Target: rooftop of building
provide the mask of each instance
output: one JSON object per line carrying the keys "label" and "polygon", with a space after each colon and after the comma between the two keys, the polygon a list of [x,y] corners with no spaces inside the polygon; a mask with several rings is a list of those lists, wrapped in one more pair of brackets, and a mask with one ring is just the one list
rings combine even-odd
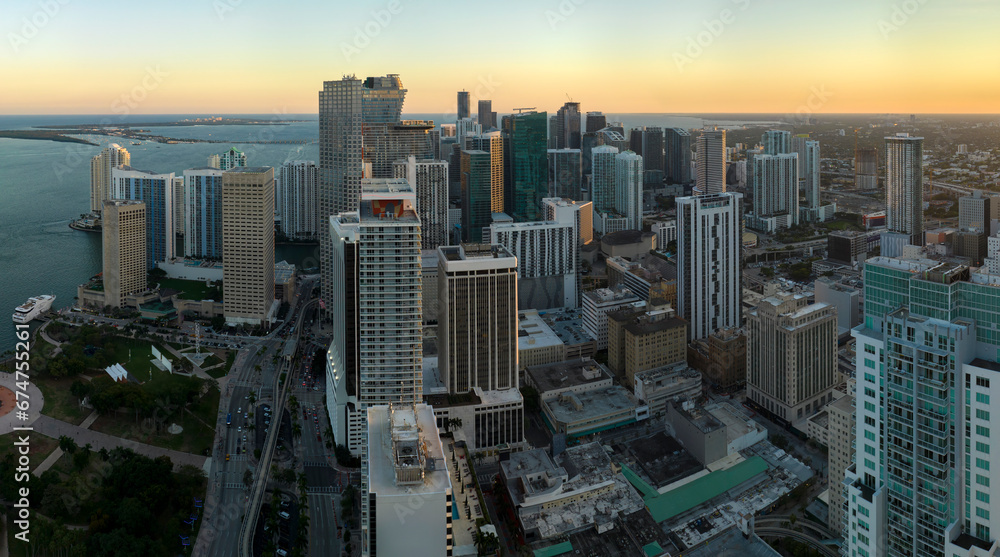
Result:
{"label": "rooftop of building", "polygon": [[692,368],[685,362],[680,362],[635,373],[635,381],[653,384],[651,383],[657,383],[666,386],[675,383],[701,378],[701,372]]}
{"label": "rooftop of building", "polygon": [[754,478],[765,473],[768,469],[768,465],[762,458],[754,456],[731,467],[709,473],[661,494],[627,466],[623,466],[623,474],[643,496],[644,501],[655,521],[661,523],[705,503]]}
{"label": "rooftop of building", "polygon": [[602,236],[601,241],[608,245],[615,246],[640,243],[644,241],[649,241],[654,235],[650,232],[646,232],[639,230],[622,230]]}
{"label": "rooftop of building", "polygon": [[250,174],[257,174],[266,173],[270,171],[274,171],[272,167],[267,167],[259,166],[255,167],[247,166],[237,166],[225,170],[226,173],[243,174],[243,173]]}
{"label": "rooftop of building", "polygon": [[538,391],[543,394],[550,391],[612,380],[609,372],[604,366],[589,358],[585,358],[527,367],[525,372]]}
{"label": "rooftop of building", "polygon": [[543,398],[542,403],[547,408],[554,419],[561,423],[568,424],[591,421],[607,415],[634,410],[638,406],[639,402],[632,393],[623,387],[615,385],[579,392],[565,392],[547,398]]}
{"label": "rooftop of building", "polygon": [[713,403],[704,406],[704,411],[709,413],[717,420],[725,426],[727,430],[727,442],[731,442],[744,436],[752,432],[761,432],[764,428],[755,421],[744,411],[742,407],[727,400],[724,400]]}
{"label": "rooftop of building", "polygon": [[613,289],[605,288],[600,288],[582,293],[582,298],[595,304],[612,303],[610,302],[622,303],[626,303],[640,300],[631,290],[620,285]]}
{"label": "rooftop of building", "polygon": [[412,405],[375,406],[368,409],[368,469],[369,491],[378,494],[402,494],[441,493],[451,489],[451,480],[447,469],[432,407],[424,404]]}
{"label": "rooftop of building", "polygon": [[632,440],[626,443],[613,445],[612,457],[615,461],[629,466],[642,476],[643,480],[658,488],[666,486],[699,472],[705,467],[673,437],[660,430],[653,435]]}
{"label": "rooftop of building", "polygon": [[491,259],[512,258],[516,257],[504,246],[499,244],[463,244],[456,246],[442,246],[437,248],[446,261],[458,261],[480,259]]}
{"label": "rooftop of building", "polygon": [[538,530],[543,539],[597,525],[609,524],[621,513],[632,513],[642,510],[642,499],[627,483],[622,475],[617,471],[608,455],[599,443],[595,442],[568,448],[554,459],[541,449],[512,454],[511,460],[501,464],[505,477],[519,479],[507,483],[514,505],[523,504],[526,493],[552,491],[553,484],[521,481],[526,475],[545,472],[555,477],[565,475],[566,481],[554,483],[559,486],[556,497],[561,494],[567,497],[603,486],[611,489],[566,504],[545,506],[540,505],[519,507],[519,517],[525,530]]}
{"label": "rooftop of building", "polygon": [[128,165],[121,165],[113,169],[114,170],[128,172],[132,172],[144,174],[151,176],[161,177],[165,177],[173,173],[161,173],[148,170],[139,169]]}
{"label": "rooftop of building", "polygon": [[683,417],[690,423],[696,427],[703,433],[710,433],[726,426],[704,407],[696,406],[690,402],[678,403],[680,402],[672,402],[673,410]]}
{"label": "rooftop of building", "polygon": [[285,284],[292,280],[296,271],[296,266],[283,260],[275,264],[275,282],[279,284]]}
{"label": "rooftop of building", "polygon": [[667,317],[664,315],[671,315],[674,310],[656,310],[643,313],[625,326],[626,331],[634,335],[645,335],[650,334],[687,327],[687,322],[683,319],[671,316]]}
{"label": "rooftop of building", "polygon": [[775,550],[758,536],[754,535],[748,538],[735,526],[726,530],[708,541],[691,548],[684,552],[684,557],[722,557],[731,555],[745,557],[781,557],[780,553]]}
{"label": "rooftop of building", "polygon": [[518,346],[519,350],[528,350],[559,345],[563,345],[561,338],[549,327],[536,310],[524,310],[519,312],[518,321],[519,330]]}
{"label": "rooftop of building", "polygon": [[560,339],[565,345],[572,346],[594,342],[594,339],[586,331],[583,326],[583,320],[582,309],[576,309],[574,310],[566,310],[548,311],[541,314],[542,318],[549,327]]}

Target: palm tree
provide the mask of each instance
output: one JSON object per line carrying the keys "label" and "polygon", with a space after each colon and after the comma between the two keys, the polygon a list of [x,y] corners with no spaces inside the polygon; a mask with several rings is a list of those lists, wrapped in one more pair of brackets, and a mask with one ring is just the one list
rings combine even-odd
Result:
{"label": "palm tree", "polygon": [[293,439],[297,439],[301,437],[302,431],[301,424],[297,421],[292,424],[292,433]]}
{"label": "palm tree", "polygon": [[251,431],[251,432],[255,430],[255,425],[252,421],[245,426],[246,431]]}
{"label": "palm tree", "polygon": [[249,402],[251,405],[255,403],[256,399],[255,391],[251,391],[248,396],[249,398]]}
{"label": "palm tree", "polygon": [[299,408],[299,403],[295,395],[291,395],[288,400],[289,407],[292,413],[296,413]]}

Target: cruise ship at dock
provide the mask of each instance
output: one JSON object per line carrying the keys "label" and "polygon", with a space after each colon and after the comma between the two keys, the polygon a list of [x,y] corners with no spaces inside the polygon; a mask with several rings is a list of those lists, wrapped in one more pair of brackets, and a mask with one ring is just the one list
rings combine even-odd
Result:
{"label": "cruise ship at dock", "polygon": [[40,315],[48,311],[51,307],[55,299],[54,295],[43,295],[35,297],[29,298],[25,303],[17,307],[12,317],[14,323],[28,323]]}

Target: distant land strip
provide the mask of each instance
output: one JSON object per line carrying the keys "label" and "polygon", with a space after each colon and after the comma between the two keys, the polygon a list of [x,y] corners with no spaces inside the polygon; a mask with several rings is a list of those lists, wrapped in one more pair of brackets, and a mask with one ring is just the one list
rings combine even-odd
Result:
{"label": "distant land strip", "polygon": [[64,133],[76,133],[68,130],[0,130],[0,138],[6,138],[32,140],[46,140],[59,142],[76,143],[97,146],[99,145],[85,139],[64,135]]}
{"label": "distant land strip", "polygon": [[184,120],[169,122],[123,123],[97,123],[85,124],[33,126],[40,129],[56,129],[65,130],[69,129],[82,130],[87,130],[107,128],[161,127],[206,125],[210,126],[225,125],[287,125],[291,123],[307,122],[307,120],[286,120],[282,119],[268,120],[261,120],[237,118],[228,118],[224,119],[204,120]]}

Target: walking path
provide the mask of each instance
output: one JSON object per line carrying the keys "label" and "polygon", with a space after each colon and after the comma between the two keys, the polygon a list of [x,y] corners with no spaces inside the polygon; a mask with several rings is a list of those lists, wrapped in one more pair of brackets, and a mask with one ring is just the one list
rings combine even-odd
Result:
{"label": "walking path", "polygon": [[[32,473],[37,477],[39,477],[60,459],[64,452],[58,446]],[[94,411],[78,426],[82,429],[88,429],[96,420],[99,416],[97,412]]]}
{"label": "walking path", "polygon": [[91,444],[93,450],[104,448],[110,451],[119,446],[127,448],[151,458],[163,456],[169,457],[175,466],[190,465],[205,470],[209,459],[203,456],[161,448],[86,429],[41,414],[33,423],[34,431],[51,438],[57,439],[64,435],[70,437],[79,445]]}

